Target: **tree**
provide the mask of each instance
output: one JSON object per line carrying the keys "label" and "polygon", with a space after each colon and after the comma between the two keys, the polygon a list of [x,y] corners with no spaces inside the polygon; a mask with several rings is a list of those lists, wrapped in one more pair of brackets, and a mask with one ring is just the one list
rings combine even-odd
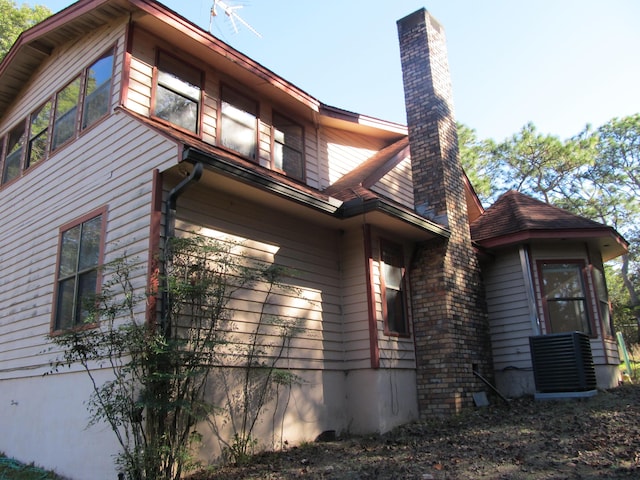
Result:
{"label": "tree", "polygon": [[[250,258],[241,245],[195,235],[168,241],[160,290],[163,300],[162,312],[157,323],[144,321],[144,298],[132,284],[132,272],[143,267],[125,257],[106,265],[103,273],[107,279],[99,294],[85,305],[89,312],[86,328],[72,330],[49,338],[60,348],[59,358],[53,364],[52,373],[63,367],[81,367],[90,378],[93,393],[88,403],[93,424],[104,422],[110,426],[122,449],[116,461],[130,480],[177,480],[196,465],[191,446],[200,440],[199,429],[212,416],[224,416],[233,422],[231,437],[225,439],[226,430],[218,428],[215,432],[234,460],[243,461],[257,442],[253,429],[275,387],[290,387],[296,376],[278,366],[297,328],[298,320],[269,313],[277,310],[290,287],[281,282],[287,272],[280,267]],[[223,392],[224,400],[216,404],[207,384],[228,387],[232,376],[240,377],[237,387]],[[101,369],[111,372],[111,380],[98,383],[96,372]],[[242,315],[253,317],[234,319],[235,306],[243,306]]]}
{"label": "tree", "polygon": [[0,61],[2,60],[18,37],[23,31],[28,29],[50,16],[52,13],[47,7],[39,5],[33,7],[23,4],[19,7],[11,0],[0,0],[0,17],[2,20],[0,23]]}
{"label": "tree", "polygon": [[[459,127],[461,161],[473,184],[476,175],[489,177],[480,181],[479,196],[484,200],[495,198],[508,189],[517,190],[580,215],[614,227],[630,242],[630,251],[620,259],[619,264],[607,269],[607,282],[612,285],[623,285],[624,289],[611,289],[613,305],[617,308],[614,318],[624,321],[631,315],[638,325],[638,342],[640,340],[640,256],[638,250],[640,215],[640,113],[620,119],[613,119],[595,131],[588,126],[576,136],[563,141],[556,136],[540,134],[532,123],[527,124],[515,135],[500,143],[490,140],[477,140],[474,131],[463,126]],[[487,185],[493,190],[487,193]]]}

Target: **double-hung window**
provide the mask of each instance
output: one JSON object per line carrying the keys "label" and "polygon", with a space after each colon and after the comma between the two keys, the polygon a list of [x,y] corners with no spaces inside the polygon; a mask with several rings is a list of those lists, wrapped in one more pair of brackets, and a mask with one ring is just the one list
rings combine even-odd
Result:
{"label": "double-hung window", "polygon": [[2,177],[2,184],[6,183],[18,177],[21,172],[22,162],[22,158],[26,137],[25,124],[22,122],[12,129],[9,133],[6,139],[5,153],[4,158]]}
{"label": "double-hung window", "polygon": [[222,86],[221,96],[220,144],[225,147],[235,151],[252,160],[257,160],[257,149],[258,131],[257,127],[258,111],[258,106],[256,102],[242,95],[238,92],[226,86]]}
{"label": "double-hung window", "polygon": [[273,154],[274,162],[274,168],[280,170],[284,171],[287,175],[299,180],[304,180],[303,133],[303,128],[298,124],[281,115],[274,113],[273,118],[274,142],[274,150]]}
{"label": "double-hung window", "polygon": [[578,331],[588,334],[592,333],[588,302],[585,285],[584,263],[580,261],[547,261],[541,260],[537,262],[541,285],[543,308],[547,321],[548,333],[556,333]]}
{"label": "double-hung window", "polygon": [[382,307],[386,334],[405,336],[409,334],[409,330],[406,303],[405,272],[403,251],[401,246],[385,241],[381,241],[381,277]]}
{"label": "double-hung window", "polygon": [[51,109],[51,101],[48,101],[40,108],[31,114],[29,125],[29,141],[25,168],[28,168],[46,158],[49,140],[49,125]]}
{"label": "double-hung window", "polygon": [[81,76],[78,76],[56,95],[52,142],[51,150],[54,150],[69,140],[74,137],[76,130],[78,106],[80,101],[81,83]]}
{"label": "double-hung window", "polygon": [[158,57],[154,115],[181,128],[197,134],[200,111],[202,72],[165,53],[160,52]]}
{"label": "double-hung window", "polygon": [[80,219],[61,228],[59,244],[59,259],[57,275],[57,282],[54,325],[54,330],[66,330],[84,325],[93,321],[90,315],[92,305],[99,287],[99,269],[102,259],[104,227],[107,212],[103,209]]}

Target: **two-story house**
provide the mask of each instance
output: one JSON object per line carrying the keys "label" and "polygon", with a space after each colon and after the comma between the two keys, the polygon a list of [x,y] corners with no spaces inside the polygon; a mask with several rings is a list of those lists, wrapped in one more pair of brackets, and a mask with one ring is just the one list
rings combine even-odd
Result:
{"label": "two-story house", "polygon": [[[411,420],[455,412],[473,404],[473,394],[488,389],[482,378],[491,380],[507,395],[535,392],[529,336],[576,330],[588,333],[600,387],[615,386],[618,359],[608,309],[601,262],[625,252],[626,243],[614,230],[538,203],[519,194],[508,194],[485,212],[460,166],[443,28],[424,9],[398,21],[408,127],[328,106],[154,0],[81,0],[22,34],[0,65],[0,287],[0,451],[53,468],[74,478],[116,479],[112,458],[117,446],[108,427],[86,427],[88,417],[84,403],[91,391],[87,378],[76,368],[45,376],[54,355],[46,336],[83,324],[82,298],[101,287],[100,265],[126,252],[148,266],[132,279],[139,292],[147,291],[153,279],[153,262],[166,237],[191,231],[242,240],[259,258],[291,268],[306,302],[290,302],[305,326],[287,353],[287,363],[304,381],[292,388],[287,408],[278,410],[288,442],[310,441],[326,430],[355,433],[384,431]],[[138,313],[152,320],[156,306],[151,302]],[[550,292],[551,281],[572,287]],[[211,460],[218,452],[201,452]]]}

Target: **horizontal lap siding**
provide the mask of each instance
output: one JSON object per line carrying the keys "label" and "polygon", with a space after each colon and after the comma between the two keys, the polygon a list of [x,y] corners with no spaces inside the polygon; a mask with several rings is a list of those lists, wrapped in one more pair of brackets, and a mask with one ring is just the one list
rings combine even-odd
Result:
{"label": "horizontal lap siding", "polygon": [[483,270],[483,275],[485,279],[487,304],[489,315],[494,367],[497,371],[508,367],[531,368],[531,360],[529,346],[529,337],[533,335],[528,298],[525,286],[524,274],[517,249],[504,250],[500,255],[496,256],[492,264]]}
{"label": "horizontal lap siding", "polygon": [[[195,231],[217,237],[222,233],[246,242],[248,255],[291,269],[291,284],[302,291],[302,297],[311,301],[297,299],[289,293],[288,307],[282,310],[283,314],[303,318],[303,331],[295,334],[287,357],[290,368],[339,369],[343,367],[343,352],[341,314],[341,286],[338,250],[339,233],[304,223],[304,220],[286,216],[260,205],[226,195],[220,195],[195,183],[179,198],[177,211],[180,221],[176,223],[179,232]],[[239,321],[257,322],[261,293],[258,289],[251,294],[252,302],[242,304],[235,316]]]}
{"label": "horizontal lap siding", "polygon": [[364,137],[353,133],[335,129],[327,128],[322,128],[320,132],[321,150],[323,159],[322,164],[326,165],[326,170],[321,173],[321,179],[322,189],[327,187],[371,157],[385,146],[382,140]]}
{"label": "horizontal lap siding", "polygon": [[[147,260],[148,254],[153,168],[164,168],[176,163],[178,150],[175,144],[152,132],[125,114],[119,113],[102,121],[73,142],[58,151],[23,178],[0,191],[0,203],[13,205],[5,213],[0,224],[0,234],[4,240],[0,247],[0,378],[43,374],[54,355],[45,353],[50,346],[45,337],[49,332],[52,312],[59,231],[61,226],[103,206],[107,206],[106,261],[124,253],[141,261]],[[146,285],[146,269],[137,269],[133,283],[143,291]],[[133,146],[134,139],[141,142],[144,148]],[[144,311],[142,303],[137,311]]]}
{"label": "horizontal lap siding", "polygon": [[397,202],[410,209],[414,209],[413,185],[411,165],[409,157],[397,165],[370,188],[375,192]]}

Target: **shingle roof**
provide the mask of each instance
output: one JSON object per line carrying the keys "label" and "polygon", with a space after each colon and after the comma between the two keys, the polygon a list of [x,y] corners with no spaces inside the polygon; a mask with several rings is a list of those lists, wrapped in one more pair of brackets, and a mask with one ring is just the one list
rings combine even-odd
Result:
{"label": "shingle roof", "polygon": [[493,247],[523,242],[532,238],[541,239],[579,238],[584,240],[609,238],[611,242],[603,243],[603,247],[610,247],[610,244],[618,244],[617,248],[609,254],[614,256],[622,254],[628,244],[613,228],[592,220],[576,215],[513,190],[505,193],[475,221],[470,226],[472,239],[482,246],[489,246]]}

